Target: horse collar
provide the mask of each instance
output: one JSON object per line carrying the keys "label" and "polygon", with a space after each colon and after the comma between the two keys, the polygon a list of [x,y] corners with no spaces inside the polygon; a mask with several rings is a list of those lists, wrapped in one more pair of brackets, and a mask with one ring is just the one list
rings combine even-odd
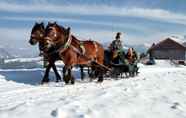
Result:
{"label": "horse collar", "polygon": [[64,44],[64,48],[68,48],[70,45],[72,41],[72,39],[71,34],[69,34],[67,42]]}
{"label": "horse collar", "polygon": [[67,42],[63,45],[62,45],[58,48],[57,48],[56,52],[59,53],[64,53],[62,52],[66,51],[66,49],[70,47],[72,40],[72,38],[70,34],[69,34]]}

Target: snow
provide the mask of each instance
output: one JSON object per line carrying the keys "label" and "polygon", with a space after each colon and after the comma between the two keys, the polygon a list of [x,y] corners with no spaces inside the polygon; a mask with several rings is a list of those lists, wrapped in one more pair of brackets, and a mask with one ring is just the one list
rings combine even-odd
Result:
{"label": "snow", "polygon": [[[39,68],[43,67],[43,57],[36,57],[34,58],[20,58],[6,59],[3,61],[4,62],[0,64],[0,69],[30,69]],[[55,64],[59,66],[63,66],[64,65],[62,61],[57,61]]]}
{"label": "snow", "polygon": [[158,41],[157,43],[165,39],[170,38],[172,40],[173,40],[178,43],[182,45],[186,40],[182,37],[180,36],[167,36],[169,37],[165,37],[165,38]]}
{"label": "snow", "polygon": [[44,58],[40,57],[35,57],[37,58],[21,58],[7,59],[6,58],[5,63],[19,62],[37,62],[42,60]]}
{"label": "snow", "polygon": [[184,39],[179,37],[177,37],[171,36],[173,37],[168,37],[171,39],[181,44],[185,43],[184,42]]}
{"label": "snow", "polygon": [[[186,67],[174,65],[168,61],[161,60],[156,62],[157,64],[153,66],[148,66],[140,64],[140,74],[133,78],[115,80],[111,78],[107,78],[103,83],[90,82],[86,81],[77,81],[75,85],[64,85],[64,83],[57,83],[51,82],[45,85],[39,85],[43,73],[43,69],[38,68],[32,69],[0,69],[0,118],[185,118],[186,116],[186,71]],[[78,69],[74,69],[74,73],[77,78],[79,78],[79,74]]]}

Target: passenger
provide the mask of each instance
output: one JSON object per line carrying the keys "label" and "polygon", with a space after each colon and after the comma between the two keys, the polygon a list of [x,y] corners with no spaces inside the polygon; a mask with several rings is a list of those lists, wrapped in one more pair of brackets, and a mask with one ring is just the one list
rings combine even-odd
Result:
{"label": "passenger", "polygon": [[123,48],[122,45],[122,41],[120,40],[121,36],[121,32],[117,32],[115,39],[116,40],[113,40],[110,46],[111,50],[113,51],[117,50],[121,50]]}
{"label": "passenger", "polygon": [[117,32],[116,37],[115,35],[115,40],[113,40],[109,47],[112,53],[113,62],[116,64],[123,63],[124,63],[125,57],[125,52],[123,50],[122,41],[120,40],[121,36],[121,32]]}

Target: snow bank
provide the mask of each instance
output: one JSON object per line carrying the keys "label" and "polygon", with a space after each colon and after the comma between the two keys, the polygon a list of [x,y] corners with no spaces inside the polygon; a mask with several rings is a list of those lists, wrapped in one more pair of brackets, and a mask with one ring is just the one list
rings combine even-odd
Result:
{"label": "snow bank", "polygon": [[[186,67],[178,67],[172,66],[168,63],[164,61],[160,61],[157,65],[153,66],[143,66],[140,70],[139,76],[133,78],[116,80],[109,78],[100,84],[93,82],[78,82],[74,85],[64,85],[64,83],[57,83],[52,82],[48,84],[43,86],[39,85],[17,82],[10,79],[8,80],[9,76],[7,76],[13,72],[11,70],[7,71],[6,70],[7,74],[2,74],[3,70],[0,71],[0,118],[150,118],[186,118],[186,85]],[[34,77],[34,73],[30,70],[17,70],[18,79],[22,73],[25,78],[35,79],[38,77]],[[24,71],[29,71],[24,75]],[[36,70],[37,73],[40,70]],[[166,67],[169,65],[171,67]]]}
{"label": "snow bank", "polygon": [[10,63],[15,62],[13,63],[20,62],[38,62],[42,60],[44,58],[40,57],[37,57],[33,58],[19,58],[11,59],[7,59],[6,58],[5,63]]}
{"label": "snow bank", "polygon": [[[43,68],[43,57],[38,57],[34,58],[20,58],[10,59],[6,59],[5,58],[4,63],[0,64],[0,69],[28,69],[39,68]],[[57,61],[55,64],[59,66],[63,66],[64,65],[62,61]]]}

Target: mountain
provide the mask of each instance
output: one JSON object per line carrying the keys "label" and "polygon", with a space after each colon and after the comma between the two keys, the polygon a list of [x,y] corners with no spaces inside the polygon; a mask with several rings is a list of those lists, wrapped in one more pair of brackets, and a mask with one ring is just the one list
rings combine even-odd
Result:
{"label": "mountain", "polygon": [[13,58],[13,56],[11,56],[11,54],[2,47],[0,47],[0,58],[8,59],[9,58]]}
{"label": "mountain", "polygon": [[[123,48],[126,52],[127,50],[127,49],[131,47],[132,48],[134,48],[137,52],[142,53],[147,51],[150,46],[149,44],[145,44],[133,45],[125,44],[127,45],[123,45]],[[105,49],[107,49],[111,42],[106,42],[102,44]]]}
{"label": "mountain", "polygon": [[148,50],[149,46],[150,45],[144,44],[140,44],[138,45],[127,45],[127,47],[131,47],[135,49],[137,52],[141,53],[145,52],[144,53]]}

